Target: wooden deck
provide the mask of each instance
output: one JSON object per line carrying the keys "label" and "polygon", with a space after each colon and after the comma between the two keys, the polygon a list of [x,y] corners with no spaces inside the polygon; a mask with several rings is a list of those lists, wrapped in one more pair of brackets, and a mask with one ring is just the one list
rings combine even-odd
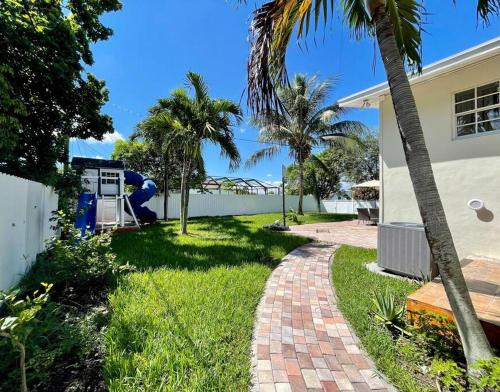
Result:
{"label": "wooden deck", "polygon": [[[475,309],[491,344],[495,347],[500,348],[500,260],[496,260],[480,258],[470,258],[462,260],[462,268],[473,303]],[[451,321],[453,321],[453,316],[441,280],[438,276],[433,281],[428,283],[407,297],[407,312],[412,313],[423,311],[438,314],[444,316]]]}

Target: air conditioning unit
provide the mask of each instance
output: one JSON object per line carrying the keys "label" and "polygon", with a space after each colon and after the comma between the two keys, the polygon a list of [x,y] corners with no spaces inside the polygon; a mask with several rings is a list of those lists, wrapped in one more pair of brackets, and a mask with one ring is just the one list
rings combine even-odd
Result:
{"label": "air conditioning unit", "polygon": [[438,272],[436,263],[433,260],[424,230],[424,226],[421,224],[402,222],[392,222],[378,224],[378,265],[387,270],[414,278],[431,277],[436,276]]}

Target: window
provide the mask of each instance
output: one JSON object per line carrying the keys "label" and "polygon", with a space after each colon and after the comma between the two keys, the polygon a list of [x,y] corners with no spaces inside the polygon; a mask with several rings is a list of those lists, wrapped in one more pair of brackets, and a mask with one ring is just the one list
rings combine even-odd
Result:
{"label": "window", "polygon": [[101,183],[104,184],[118,184],[119,177],[119,173],[115,172],[101,172]]}
{"label": "window", "polygon": [[500,131],[500,106],[499,81],[475,88],[469,89],[455,94],[454,98],[455,118],[455,128],[456,136],[459,137],[496,131]]}
{"label": "window", "polygon": [[457,137],[480,134],[487,132],[500,131],[500,105],[499,82],[494,82],[476,88],[472,88],[455,94],[455,131]]}

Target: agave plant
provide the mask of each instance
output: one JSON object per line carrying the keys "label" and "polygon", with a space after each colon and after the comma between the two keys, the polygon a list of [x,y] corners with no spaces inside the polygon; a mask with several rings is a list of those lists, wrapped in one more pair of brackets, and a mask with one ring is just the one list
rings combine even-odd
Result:
{"label": "agave plant", "polygon": [[290,208],[288,214],[288,219],[293,222],[298,224],[299,222],[298,214],[297,211],[292,208]]}
{"label": "agave plant", "polygon": [[404,330],[401,326],[404,322],[404,316],[406,312],[406,309],[404,305],[398,305],[398,304],[394,295],[387,287],[385,292],[375,292],[372,300],[373,304],[373,310],[374,318],[384,324],[388,329],[396,329],[405,334],[410,335],[408,331]]}

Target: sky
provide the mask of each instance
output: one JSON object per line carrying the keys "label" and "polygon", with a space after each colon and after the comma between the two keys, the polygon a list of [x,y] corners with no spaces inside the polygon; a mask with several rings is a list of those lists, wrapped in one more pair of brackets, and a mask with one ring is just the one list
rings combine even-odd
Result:
{"label": "sky", "polygon": [[[246,64],[249,49],[248,40],[248,28],[252,11],[263,1],[248,1],[246,5],[241,5],[235,0],[122,0],[123,6],[121,11],[104,15],[101,19],[105,25],[112,28],[115,33],[108,40],[94,44],[93,49],[95,64],[88,70],[105,81],[109,92],[109,101],[102,111],[113,118],[115,133],[105,136],[104,142],[73,140],[70,147],[70,155],[108,158],[113,150],[113,143],[118,139],[127,138],[158,98],[168,96],[173,89],[184,86],[186,71],[192,71],[202,74],[208,85],[211,96],[240,101],[246,114],[245,120],[233,130],[243,162],[263,145],[256,142],[258,131],[248,124],[248,111],[245,106]],[[302,73],[322,79],[332,77],[337,79],[335,87],[326,103],[330,104],[341,98],[386,80],[383,67],[373,40],[368,38],[358,41],[351,37],[348,29],[337,14],[326,30],[310,35],[305,44],[292,40],[288,50],[287,63],[289,74]],[[424,2],[427,12],[423,45],[423,64],[428,64],[496,37],[500,36],[500,17],[492,18],[490,27],[485,27],[476,21],[475,0],[457,0],[454,6],[452,0],[429,0]],[[249,169],[242,164],[238,170],[230,172],[227,159],[221,158],[219,148],[207,144],[204,148],[204,157],[208,174],[250,177],[272,182],[280,179],[281,165],[291,163],[286,149],[272,160],[266,160]],[[373,129],[378,129],[378,113],[374,108],[348,112],[346,118],[360,120]]]}

